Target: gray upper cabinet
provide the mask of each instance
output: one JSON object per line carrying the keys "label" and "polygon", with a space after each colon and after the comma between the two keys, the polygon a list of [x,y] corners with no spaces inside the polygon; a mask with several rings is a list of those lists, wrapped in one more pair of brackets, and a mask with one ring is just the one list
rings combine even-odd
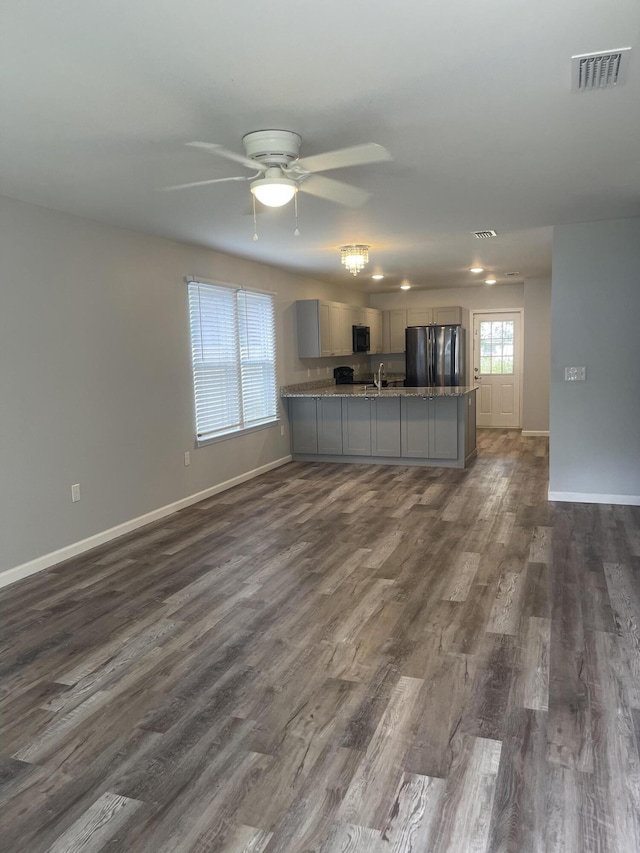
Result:
{"label": "gray upper cabinet", "polygon": [[402,399],[401,416],[402,456],[411,458],[454,459],[458,457],[458,398],[435,398],[407,397]]}
{"label": "gray upper cabinet", "polygon": [[383,352],[388,353],[399,353],[405,351],[405,331],[407,324],[407,313],[405,309],[393,309],[383,312]]}
{"label": "gray upper cabinet", "polygon": [[436,325],[449,325],[462,324],[462,308],[459,306],[435,308],[434,307],[432,323]]}
{"label": "gray upper cabinet", "polygon": [[351,342],[350,313],[349,306],[338,303],[316,300],[297,300],[296,305],[298,345],[298,354],[300,358],[328,357],[333,356],[351,354],[352,350]]}
{"label": "gray upper cabinet", "polygon": [[382,325],[381,312],[376,309],[364,308],[357,308],[351,305],[323,300],[297,300],[296,305],[298,349],[298,357],[303,358],[329,357],[353,354],[352,333],[352,325],[367,324],[371,326],[372,352],[382,352]]}
{"label": "gray upper cabinet", "polygon": [[405,351],[405,330],[407,326],[422,325],[439,325],[462,324],[462,308],[458,306],[428,308],[430,307],[414,307],[410,309],[392,309],[383,311],[383,353],[399,353]]}

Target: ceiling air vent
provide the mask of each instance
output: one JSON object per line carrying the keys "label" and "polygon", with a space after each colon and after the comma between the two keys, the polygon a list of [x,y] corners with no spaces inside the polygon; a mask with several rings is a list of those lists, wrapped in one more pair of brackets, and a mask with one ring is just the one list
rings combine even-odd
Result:
{"label": "ceiling air vent", "polygon": [[473,232],[477,239],[485,239],[490,238],[497,237],[497,232],[494,230],[483,230],[481,231],[477,231]]}
{"label": "ceiling air vent", "polygon": [[520,272],[516,271],[506,272],[505,275],[507,277],[518,277],[521,275]]}
{"label": "ceiling air vent", "polygon": [[572,56],[572,90],[577,91],[586,91],[607,88],[624,83],[626,79],[626,73],[628,64],[630,47],[610,51]]}

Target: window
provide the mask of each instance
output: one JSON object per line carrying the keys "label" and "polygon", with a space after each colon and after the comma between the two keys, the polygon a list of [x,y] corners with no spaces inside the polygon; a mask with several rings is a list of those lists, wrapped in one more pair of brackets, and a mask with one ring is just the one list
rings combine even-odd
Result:
{"label": "window", "polygon": [[221,285],[190,281],[188,287],[197,437],[199,443],[222,436],[230,435],[277,421],[274,309],[273,295]]}
{"label": "window", "polygon": [[480,326],[480,342],[481,374],[513,374],[514,368],[514,321],[509,319],[504,321],[481,321]]}

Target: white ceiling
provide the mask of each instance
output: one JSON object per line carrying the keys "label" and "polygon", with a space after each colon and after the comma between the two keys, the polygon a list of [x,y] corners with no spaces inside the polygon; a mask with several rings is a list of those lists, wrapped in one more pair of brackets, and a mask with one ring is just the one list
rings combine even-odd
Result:
{"label": "white ceiling", "polygon": [[[552,227],[556,223],[640,215],[640,4],[635,0],[451,0],[447,2],[306,0],[225,0],[108,0],[99,4],[80,0],[2,0],[0,16],[0,194],[155,234],[168,236],[372,290],[389,290],[406,278],[419,288],[477,284],[467,269],[478,262],[502,282],[507,271],[534,278],[550,272]],[[302,135],[301,156],[370,141],[387,147],[394,161],[325,173],[373,192],[367,205],[354,211],[307,195],[300,195],[300,237],[294,237],[293,205],[258,216],[260,241],[254,243],[248,183],[226,183],[172,193],[158,191],[165,185],[244,173],[243,167],[182,144],[191,140],[212,141],[242,153],[242,134],[262,128],[287,128]],[[633,45],[627,83],[611,91],[572,94],[570,55]],[[351,241],[371,244],[369,274],[379,267],[388,277],[377,285],[364,273],[352,280],[340,265],[338,247]],[[476,241],[470,231],[495,228],[501,236],[491,241]]]}

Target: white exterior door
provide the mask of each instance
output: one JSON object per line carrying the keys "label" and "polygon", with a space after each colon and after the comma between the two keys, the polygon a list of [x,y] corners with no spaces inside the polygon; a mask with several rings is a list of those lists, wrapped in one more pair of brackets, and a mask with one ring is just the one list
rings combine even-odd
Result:
{"label": "white exterior door", "polygon": [[517,428],[521,426],[520,412],[521,378],[521,312],[497,312],[474,313],[473,331],[474,335],[474,384],[478,386],[477,401],[477,427]]}

